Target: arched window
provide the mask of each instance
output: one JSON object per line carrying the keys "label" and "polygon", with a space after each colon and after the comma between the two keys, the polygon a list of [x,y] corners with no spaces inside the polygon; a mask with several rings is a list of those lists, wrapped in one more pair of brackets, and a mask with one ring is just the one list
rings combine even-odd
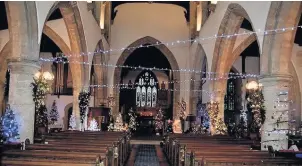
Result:
{"label": "arched window", "polygon": [[139,107],[156,107],[157,99],[157,83],[155,78],[155,75],[149,71],[146,71],[139,75],[138,79],[136,82],[137,87],[136,88],[136,106]]}

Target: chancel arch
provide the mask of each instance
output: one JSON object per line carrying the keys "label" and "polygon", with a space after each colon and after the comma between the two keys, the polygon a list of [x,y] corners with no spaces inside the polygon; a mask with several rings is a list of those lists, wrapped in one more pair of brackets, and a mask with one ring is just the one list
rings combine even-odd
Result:
{"label": "chancel arch", "polygon": [[[175,70],[179,70],[177,62],[174,56],[170,50],[164,45],[159,45],[142,48],[134,49],[130,49],[139,45],[147,45],[153,43],[162,43],[155,38],[148,36],[142,38],[137,40],[128,46],[129,49],[125,49],[118,60],[116,65],[125,65],[134,66],[132,65],[154,68],[152,67],[167,68],[167,70],[163,71],[169,79],[171,83],[175,79],[174,84],[167,84],[166,87],[168,89],[180,89],[180,84],[176,81],[180,81],[180,72],[173,72],[169,69]],[[156,60],[157,62],[155,63],[153,58],[150,56],[148,60],[141,57],[145,55],[140,55],[141,61],[138,60],[137,62],[144,63],[146,64],[132,63],[127,64],[131,60],[127,59],[132,55],[136,52],[142,51],[142,49],[150,50],[152,49],[158,54],[163,54],[159,57],[164,60],[167,65],[160,64],[161,62],[160,60]],[[170,116],[177,116],[177,103],[179,100],[180,91],[171,92],[173,91],[168,91],[171,97],[167,96],[167,100],[171,99],[170,100],[171,107],[169,107],[171,114]],[[123,79],[124,75],[127,71],[123,69],[119,68],[115,68],[114,73],[114,85],[118,84],[123,83]],[[116,101],[120,101],[120,92],[119,94],[120,88],[114,89],[114,94]],[[117,104],[115,108],[115,113],[121,110],[120,105]],[[135,103],[135,97],[133,101]],[[137,70],[142,70],[138,68]],[[132,84],[134,81],[132,79]],[[148,65],[148,61],[150,62]],[[128,83],[128,79],[127,81],[126,83]]]}

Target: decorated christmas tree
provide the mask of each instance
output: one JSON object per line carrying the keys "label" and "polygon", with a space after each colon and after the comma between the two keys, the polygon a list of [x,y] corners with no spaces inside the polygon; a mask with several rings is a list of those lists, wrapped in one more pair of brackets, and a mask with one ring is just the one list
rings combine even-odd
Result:
{"label": "decorated christmas tree", "polygon": [[46,107],[45,105],[41,105],[39,108],[37,113],[36,114],[36,123],[37,127],[47,127],[48,123],[48,116],[47,112],[48,112]]}
{"label": "decorated christmas tree", "polygon": [[93,118],[90,122],[90,124],[88,128],[88,130],[93,131],[100,131],[100,129],[99,129],[97,121]]}
{"label": "decorated christmas tree", "polygon": [[69,122],[69,130],[75,130],[76,128],[76,118],[74,114],[73,113],[70,117]]}
{"label": "decorated christmas tree", "polygon": [[227,132],[227,128],[224,122],[220,117],[218,120],[216,120],[215,126],[215,130],[216,134],[221,135],[225,135]]}
{"label": "decorated christmas tree", "polygon": [[253,131],[254,129],[257,133],[258,131],[263,123],[264,123],[265,118],[265,114],[264,97],[260,86],[258,89],[253,89],[248,95],[247,102],[248,100],[248,107],[251,111],[253,115],[253,121],[251,126]]}
{"label": "decorated christmas tree", "polygon": [[209,103],[208,104],[208,114],[210,119],[211,127],[211,131],[213,132],[216,128],[216,122],[218,119],[218,115],[219,111],[218,107],[219,103],[217,102],[211,102]]}
{"label": "decorated christmas tree", "polygon": [[54,99],[54,102],[53,102],[51,110],[49,114],[49,120],[50,124],[54,124],[58,121],[59,117],[58,110],[57,109],[56,102]]}
{"label": "decorated christmas tree", "polygon": [[155,118],[155,129],[158,133],[159,132],[163,129],[164,123],[164,117],[163,113],[161,109],[160,108]]}
{"label": "decorated christmas tree", "polygon": [[18,123],[16,120],[15,113],[10,109],[10,105],[9,107],[8,105],[5,111],[5,113],[1,118],[1,138],[4,139],[0,141],[2,142],[3,141],[5,143],[18,142],[19,136],[19,130]]}
{"label": "decorated christmas tree", "polygon": [[179,110],[179,114],[178,115],[180,119],[181,120],[185,120],[186,114],[185,115],[186,109],[186,103],[183,98],[182,98],[181,102],[178,102]]}
{"label": "decorated christmas tree", "polygon": [[84,123],[84,121],[86,114],[87,109],[89,105],[90,97],[90,92],[84,91],[82,93],[81,91],[78,98],[79,102],[80,115],[81,119],[80,117],[81,120],[81,123]]}
{"label": "decorated christmas tree", "polygon": [[137,115],[135,113],[132,109],[132,107],[129,111],[128,116],[129,114],[130,120],[129,118],[129,122],[128,129],[129,127],[130,131],[134,132],[132,131],[136,131],[138,124],[136,120],[137,119]]}

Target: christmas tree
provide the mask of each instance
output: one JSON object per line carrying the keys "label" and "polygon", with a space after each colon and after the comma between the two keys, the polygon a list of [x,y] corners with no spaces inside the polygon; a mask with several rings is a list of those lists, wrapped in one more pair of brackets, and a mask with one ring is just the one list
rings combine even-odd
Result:
{"label": "christmas tree", "polygon": [[130,118],[129,122],[129,126],[127,127],[131,130],[129,131],[136,131],[138,124],[136,120],[137,116],[136,115],[132,109],[133,108],[130,109],[128,114]]}
{"label": "christmas tree", "polygon": [[36,121],[37,127],[47,127],[48,123],[47,109],[45,105],[41,105],[38,110],[37,114],[36,115]]}
{"label": "christmas tree", "polygon": [[123,128],[123,122],[121,113],[119,113],[115,120],[114,127],[114,131],[123,131],[124,126]]}
{"label": "christmas tree", "polygon": [[216,120],[215,126],[215,130],[216,134],[223,135],[225,135],[227,132],[227,128],[225,124],[221,118],[217,119],[219,120]]}
{"label": "christmas tree", "polygon": [[69,124],[69,130],[75,130],[76,128],[76,118],[74,114],[73,113],[70,117]]}
{"label": "christmas tree", "polygon": [[58,110],[57,109],[56,102],[55,99],[52,105],[51,112],[50,110],[49,116],[50,124],[54,124],[58,121],[59,117]]}
{"label": "christmas tree", "polygon": [[155,129],[157,132],[161,132],[159,131],[162,130],[164,125],[164,117],[163,113],[161,109],[160,108],[155,118]]}
{"label": "christmas tree", "polygon": [[90,96],[90,92],[88,92],[84,91],[80,93],[78,98],[79,102],[80,115],[81,119],[81,123],[84,123],[84,120],[86,115],[86,111],[89,105]]}
{"label": "christmas tree", "polygon": [[100,129],[99,129],[97,121],[93,118],[90,123],[89,128],[88,126],[88,130],[93,131],[100,131]]}
{"label": "christmas tree", "polygon": [[15,113],[10,109],[10,105],[9,107],[8,105],[5,111],[5,113],[1,118],[1,137],[5,140],[0,140],[6,143],[14,142],[18,142],[19,136],[18,130],[19,130],[18,124],[15,117]]}
{"label": "christmas tree", "polygon": [[178,102],[178,105],[180,110],[178,115],[180,119],[181,120],[185,120],[186,114],[185,116],[186,108],[186,103],[183,98],[182,98],[181,102]]}

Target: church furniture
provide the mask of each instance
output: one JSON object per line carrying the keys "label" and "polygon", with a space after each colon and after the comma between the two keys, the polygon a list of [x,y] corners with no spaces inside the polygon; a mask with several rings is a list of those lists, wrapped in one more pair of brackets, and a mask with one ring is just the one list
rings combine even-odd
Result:
{"label": "church furniture", "polygon": [[236,140],[229,137],[223,136],[186,135],[176,134],[172,134],[166,137],[163,149],[171,165],[191,166],[204,165],[222,165],[220,166],[227,165],[282,165],[287,164],[298,165],[299,161],[294,159],[289,159],[279,156],[275,157],[271,157],[267,152],[252,150],[249,149],[249,144],[251,144],[251,140]]}
{"label": "church furniture", "polygon": [[88,132],[68,131],[66,132],[54,133],[45,136],[45,144],[30,144],[26,146],[24,151],[16,150],[10,150],[3,152],[2,166],[3,165],[67,165],[84,166],[101,164],[101,162],[105,166],[123,166],[127,159],[130,149],[130,136],[128,133],[118,132]]}

